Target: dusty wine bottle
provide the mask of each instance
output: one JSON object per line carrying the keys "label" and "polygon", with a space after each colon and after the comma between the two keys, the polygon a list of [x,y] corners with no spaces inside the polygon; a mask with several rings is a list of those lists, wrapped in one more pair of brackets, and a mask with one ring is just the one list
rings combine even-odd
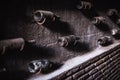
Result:
{"label": "dusty wine bottle", "polygon": [[104,23],[106,19],[104,17],[100,16],[96,17],[93,17],[92,22],[94,24],[99,24]]}
{"label": "dusty wine bottle", "polygon": [[120,39],[120,30],[118,29],[112,29],[111,32],[112,36],[116,38],[116,39]]}
{"label": "dusty wine bottle", "polygon": [[112,16],[118,16],[118,11],[115,9],[110,9],[107,11],[107,15],[111,17]]}
{"label": "dusty wine bottle", "polygon": [[119,18],[116,23],[117,24],[120,26],[120,18]]}
{"label": "dusty wine bottle", "polygon": [[92,2],[88,1],[83,1],[79,0],[79,1],[76,7],[78,8],[76,9],[84,9],[84,10],[88,9],[88,10],[92,8],[93,6]]}
{"label": "dusty wine bottle", "polygon": [[33,74],[36,73],[40,72],[41,73],[45,73],[49,72],[52,68],[53,66],[54,68],[53,64],[54,66],[54,63],[45,59],[40,59],[38,60],[34,60],[28,63],[28,71]]}
{"label": "dusty wine bottle", "polygon": [[71,44],[75,45],[76,43],[80,38],[74,35],[68,35],[70,36],[59,37],[58,40],[58,44],[63,47],[66,47],[70,45]]}
{"label": "dusty wine bottle", "polygon": [[113,41],[111,37],[109,36],[103,36],[105,37],[100,37],[102,38],[98,39],[98,41],[97,41],[99,45],[104,46],[111,45],[109,44],[113,43]]}
{"label": "dusty wine bottle", "polygon": [[3,54],[8,50],[17,50],[22,51],[24,47],[25,43],[24,39],[22,38],[14,38],[16,39],[12,39],[2,40],[0,42],[0,53]]}
{"label": "dusty wine bottle", "polygon": [[34,16],[33,16],[35,21],[40,25],[41,25],[48,22],[53,22],[60,18],[60,17],[57,16],[57,15],[50,11],[41,10],[37,10],[34,12]]}
{"label": "dusty wine bottle", "polygon": [[107,15],[111,18],[110,19],[116,23],[116,24],[120,25],[120,17],[118,11],[115,9],[110,9],[107,11]]}

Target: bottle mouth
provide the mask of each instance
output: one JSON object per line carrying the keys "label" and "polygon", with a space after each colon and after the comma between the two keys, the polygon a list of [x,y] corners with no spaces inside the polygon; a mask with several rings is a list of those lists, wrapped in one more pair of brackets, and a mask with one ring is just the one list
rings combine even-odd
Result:
{"label": "bottle mouth", "polygon": [[40,71],[41,69],[42,64],[39,63],[39,65],[37,62],[33,61],[28,64],[28,69],[30,73],[35,73]]}
{"label": "bottle mouth", "polygon": [[111,37],[106,36],[104,37],[100,37],[102,38],[98,39],[98,44],[104,46],[102,45],[107,45],[105,44],[109,42],[109,38]]}
{"label": "bottle mouth", "polygon": [[44,69],[50,68],[52,64],[49,64],[51,63],[47,60],[35,60],[31,61],[28,65],[28,71],[31,73],[36,73],[44,71]]}
{"label": "bottle mouth", "polygon": [[106,43],[101,39],[99,39],[98,42],[99,45],[104,45]]}
{"label": "bottle mouth", "polygon": [[120,18],[117,20],[117,24],[120,25]]}
{"label": "bottle mouth", "polygon": [[43,14],[42,12],[38,11],[37,10],[34,14],[34,20],[39,24],[44,24],[44,23],[46,19]]}
{"label": "bottle mouth", "polygon": [[92,19],[92,23],[95,24],[100,24],[101,22],[105,22],[105,18],[100,16],[101,17],[95,17]]}
{"label": "bottle mouth", "polygon": [[68,44],[67,40],[65,38],[61,37],[58,39],[58,44],[63,47],[66,47]]}
{"label": "bottle mouth", "polygon": [[113,28],[112,33],[113,36],[117,34],[118,32],[118,30],[114,29]]}
{"label": "bottle mouth", "polygon": [[116,14],[118,13],[116,9],[110,9],[107,14],[108,14],[108,16],[118,15]]}
{"label": "bottle mouth", "polygon": [[103,45],[104,43],[105,42],[101,39],[98,39],[98,43],[99,45]]}
{"label": "bottle mouth", "polygon": [[97,24],[98,23],[98,19],[97,18],[93,18],[92,21],[93,24]]}
{"label": "bottle mouth", "polygon": [[82,1],[80,0],[78,4],[76,5],[77,9],[91,9],[92,7],[92,6],[91,2],[87,1]]}

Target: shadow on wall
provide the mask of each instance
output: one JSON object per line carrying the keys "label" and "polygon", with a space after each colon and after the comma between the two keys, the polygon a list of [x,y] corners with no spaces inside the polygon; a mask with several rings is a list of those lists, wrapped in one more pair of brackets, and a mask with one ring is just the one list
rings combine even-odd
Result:
{"label": "shadow on wall", "polygon": [[75,45],[71,44],[65,48],[71,51],[78,52],[86,52],[90,51],[90,48],[88,43],[82,42],[76,42],[76,44]]}
{"label": "shadow on wall", "polygon": [[96,25],[97,28],[102,31],[109,32],[110,31],[110,27],[106,24],[105,23],[101,23],[101,24]]}
{"label": "shadow on wall", "polygon": [[51,30],[51,31],[59,33],[63,35],[69,35],[74,34],[74,33],[70,26],[67,22],[59,21],[61,20],[56,20],[55,22],[51,22],[50,24],[50,22],[43,25],[45,27]]}
{"label": "shadow on wall", "polygon": [[53,48],[47,47],[43,47],[35,45],[29,45],[27,46],[26,47],[24,53],[27,58],[31,57],[29,58],[33,57],[37,59],[42,58],[51,58],[55,57],[55,52]]}
{"label": "shadow on wall", "polygon": [[81,10],[84,15],[89,19],[91,20],[93,17],[98,16],[99,16],[98,12],[93,8],[89,10]]}

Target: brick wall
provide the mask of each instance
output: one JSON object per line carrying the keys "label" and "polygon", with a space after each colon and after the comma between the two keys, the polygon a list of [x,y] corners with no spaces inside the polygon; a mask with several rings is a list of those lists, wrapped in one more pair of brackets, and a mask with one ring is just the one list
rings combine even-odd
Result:
{"label": "brick wall", "polygon": [[120,48],[119,48],[120,46],[119,46],[115,47],[115,48],[104,53],[88,61],[83,63],[76,67],[71,69],[71,70],[65,72],[54,78],[52,79],[55,80],[119,80],[120,78]]}

